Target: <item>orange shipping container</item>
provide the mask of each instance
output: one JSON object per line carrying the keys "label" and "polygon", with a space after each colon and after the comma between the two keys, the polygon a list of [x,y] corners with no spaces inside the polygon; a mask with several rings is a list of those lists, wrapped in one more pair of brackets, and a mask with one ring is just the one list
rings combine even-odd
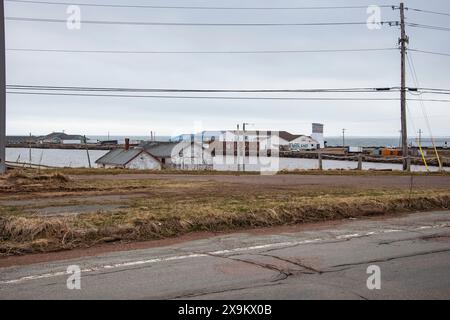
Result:
{"label": "orange shipping container", "polygon": [[382,153],[381,151],[382,156],[386,157],[393,156],[400,156],[402,155],[402,151],[397,149],[382,149]]}

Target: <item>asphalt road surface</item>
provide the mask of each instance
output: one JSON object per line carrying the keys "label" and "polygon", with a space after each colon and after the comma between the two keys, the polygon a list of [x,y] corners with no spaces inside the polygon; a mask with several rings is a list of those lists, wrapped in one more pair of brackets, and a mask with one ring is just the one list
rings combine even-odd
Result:
{"label": "asphalt road surface", "polygon": [[[0,299],[7,299],[450,299],[450,210],[440,212],[420,213],[398,217],[365,219],[318,225],[307,228],[283,228],[260,232],[244,232],[173,244],[169,246],[100,254],[96,256],[18,266],[0,268]],[[67,268],[72,264],[81,268],[80,289],[67,289]],[[367,288],[367,280],[372,274],[366,273],[369,266],[379,266],[381,288],[372,290]]]}

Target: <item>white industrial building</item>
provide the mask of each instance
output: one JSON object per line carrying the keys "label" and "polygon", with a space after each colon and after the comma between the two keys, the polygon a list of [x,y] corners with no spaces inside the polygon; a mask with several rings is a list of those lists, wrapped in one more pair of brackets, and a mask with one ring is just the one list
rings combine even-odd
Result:
{"label": "white industrial building", "polygon": [[320,148],[325,148],[324,131],[324,124],[314,123],[312,125],[312,131],[311,138],[318,142],[318,143],[320,146]]}
{"label": "white industrial building", "polygon": [[312,132],[311,136],[300,134],[292,134],[286,131],[244,131],[246,132],[236,130],[230,131],[223,131],[219,133],[215,132],[205,132],[201,135],[204,137],[211,137],[212,141],[226,142],[228,144],[236,142],[243,143],[244,140],[255,148],[257,146],[258,150],[281,149],[293,151],[310,150],[316,150],[325,147],[323,132],[324,125],[315,123],[312,126]]}

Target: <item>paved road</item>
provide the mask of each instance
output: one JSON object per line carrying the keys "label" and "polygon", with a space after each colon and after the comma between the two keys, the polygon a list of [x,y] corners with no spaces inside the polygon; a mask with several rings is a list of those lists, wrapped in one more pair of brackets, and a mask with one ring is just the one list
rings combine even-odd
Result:
{"label": "paved road", "polygon": [[[315,228],[284,231],[275,229],[270,232],[256,233],[240,233],[175,244],[170,246],[104,254],[98,256],[0,269],[0,299],[7,299],[223,299],[433,299],[450,299],[450,211],[413,214],[395,218],[357,220]],[[66,270],[68,265],[79,265],[81,269],[81,290],[69,290],[66,285],[67,277]],[[381,290],[368,290],[366,283],[369,276],[366,272],[369,265],[378,265],[381,271]]]}

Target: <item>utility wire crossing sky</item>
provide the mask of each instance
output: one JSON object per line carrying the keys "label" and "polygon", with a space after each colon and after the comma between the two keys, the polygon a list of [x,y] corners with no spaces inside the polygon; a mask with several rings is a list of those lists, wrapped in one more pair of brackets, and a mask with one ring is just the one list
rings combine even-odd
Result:
{"label": "utility wire crossing sky", "polygon": [[[231,129],[242,122],[256,123],[254,128],[309,133],[308,121],[324,123],[327,135],[338,135],[343,126],[354,136],[397,136],[400,125],[399,89],[400,79],[400,55],[397,47],[399,34],[399,3],[380,1],[380,29],[370,27],[372,4],[367,1],[276,1],[214,1],[128,1],[98,0],[87,3],[47,1],[5,0],[8,93],[7,134],[39,134],[63,130],[80,134],[103,135],[108,131],[117,135],[148,135],[151,130],[169,136],[199,130]],[[446,0],[427,2],[405,0],[407,33],[410,38],[408,57],[415,71],[408,74],[408,104],[411,121],[410,135],[415,136],[414,128],[426,127],[430,117],[434,136],[448,136],[449,101],[446,97],[450,92],[450,44],[448,40],[450,5]],[[81,19],[80,29],[67,28],[71,5],[78,6]],[[165,92],[165,95],[149,95],[145,92]],[[392,120],[368,123],[375,118]],[[391,90],[373,90],[387,87]]]}

